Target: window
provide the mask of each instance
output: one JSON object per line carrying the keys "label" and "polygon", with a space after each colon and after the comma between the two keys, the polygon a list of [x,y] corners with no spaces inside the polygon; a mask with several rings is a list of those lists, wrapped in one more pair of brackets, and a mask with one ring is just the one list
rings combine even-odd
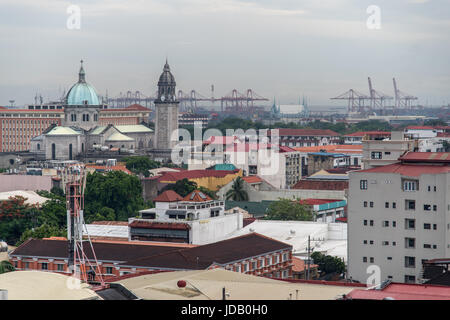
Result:
{"label": "window", "polygon": [[424,211],[431,211],[431,205],[425,204],[424,205]]}
{"label": "window", "polygon": [[241,272],[241,265],[237,265],[235,268],[236,273],[237,272]]}
{"label": "window", "polygon": [[392,243],[392,246],[396,246],[396,242],[394,240]]}
{"label": "window", "polygon": [[367,220],[364,220],[363,224],[365,225],[363,226],[367,226]]}
{"label": "window", "polygon": [[411,268],[415,268],[415,257],[405,256],[405,267]]}
{"label": "window", "polygon": [[57,264],[57,271],[64,271],[64,264]]}
{"label": "window", "polygon": [[389,241],[382,241],[382,245],[384,246],[388,246],[389,245]]}
{"label": "window", "polygon": [[366,263],[367,263],[367,257],[363,257],[363,262]]}
{"label": "window", "polygon": [[370,226],[374,226],[374,221],[372,220],[370,220]]}
{"label": "window", "polygon": [[106,270],[106,274],[113,274],[113,267],[107,267],[105,268]]}
{"label": "window", "polygon": [[375,244],[374,243],[373,239],[372,241],[371,239],[369,243],[371,244],[369,245],[371,245]]}
{"label": "window", "polygon": [[370,207],[373,208],[374,207],[374,203],[372,202],[370,202]]}
{"label": "window", "polygon": [[405,191],[412,192],[418,190],[418,181],[414,180],[404,180],[403,183],[403,190]]}
{"label": "window", "polygon": [[437,230],[437,224],[433,224],[433,230]]}
{"label": "window", "polygon": [[403,282],[408,283],[415,283],[415,276],[411,275],[405,275],[405,281]]}
{"label": "window", "polygon": [[383,221],[382,226],[385,227],[389,227],[389,221]]}
{"label": "window", "polygon": [[431,245],[429,244],[425,244],[422,246],[426,249],[431,249]]}
{"label": "window", "polygon": [[29,269],[29,262],[25,262],[25,269]]}
{"label": "window", "polygon": [[287,257],[288,259],[288,254],[286,253],[284,253],[282,257],[283,258],[283,262],[284,262],[288,260]]}
{"label": "window", "polygon": [[256,270],[257,268],[257,262],[252,262],[251,264],[252,270]]}
{"label": "window", "polygon": [[366,207],[367,207],[368,204],[367,201],[364,201],[363,206]]}
{"label": "window", "polygon": [[405,229],[414,230],[415,228],[415,219],[405,219]]}
{"label": "window", "polygon": [[244,263],[243,268],[244,272],[247,272],[248,270],[248,264],[246,263]]}
{"label": "window", "polygon": [[415,248],[415,238],[405,238],[405,248]]}
{"label": "window", "polygon": [[396,227],[396,221],[392,221],[392,226],[395,227]]}
{"label": "window", "polygon": [[392,208],[395,209],[396,207],[396,202],[393,202],[392,204]]}
{"label": "window", "polygon": [[367,240],[363,240],[363,244],[367,244]]}
{"label": "window", "polygon": [[382,152],[371,152],[371,159],[382,159]]}
{"label": "window", "polygon": [[438,191],[437,190],[436,186],[434,186],[434,192]]}
{"label": "window", "polygon": [[431,228],[431,224],[427,223],[424,224],[424,229],[426,230],[430,230]]}
{"label": "window", "polygon": [[428,190],[430,193],[431,190],[431,186],[428,186]]}
{"label": "window", "polygon": [[389,202],[385,202],[385,208],[389,208]]}
{"label": "window", "polygon": [[387,260],[392,260],[392,257],[387,257]]}
{"label": "window", "polygon": [[415,200],[405,200],[405,210],[415,210]]}
{"label": "window", "polygon": [[374,257],[370,257],[370,263],[374,263]]}
{"label": "window", "polygon": [[433,205],[433,211],[437,211],[437,205]]}
{"label": "window", "polygon": [[366,180],[360,180],[360,189],[363,190],[367,190],[368,185],[368,181]]}
{"label": "window", "polygon": [[48,270],[48,264],[46,263],[41,263],[41,270]]}

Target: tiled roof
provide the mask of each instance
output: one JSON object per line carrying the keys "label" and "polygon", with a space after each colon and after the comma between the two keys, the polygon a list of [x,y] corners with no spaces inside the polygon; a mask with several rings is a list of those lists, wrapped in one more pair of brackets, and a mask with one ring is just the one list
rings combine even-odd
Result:
{"label": "tiled roof", "polygon": [[450,152],[407,152],[407,153],[399,158],[402,162],[421,162],[442,163],[450,163]]}
{"label": "tiled roof", "polygon": [[123,134],[119,132],[116,132],[112,134],[104,141],[108,141],[115,142],[113,141],[125,142],[129,142],[134,141],[134,139]]}
{"label": "tiled roof", "polygon": [[147,221],[139,220],[135,220],[129,224],[129,227],[135,228],[150,229],[161,229],[182,230],[189,230],[190,228],[189,224],[183,223],[163,222]]}
{"label": "tiled roof", "polygon": [[173,202],[182,201],[183,199],[181,196],[174,191],[172,190],[166,190],[155,198],[154,198],[153,202]]}
{"label": "tiled roof", "polygon": [[[301,259],[296,257],[292,257],[292,271],[295,272],[302,272],[306,270],[307,268],[307,266],[304,260]],[[310,267],[311,269],[316,268],[318,268],[318,265],[314,264],[311,264]]]}
{"label": "tiled roof", "polygon": [[300,180],[294,185],[293,189],[314,190],[343,190],[348,189],[348,181],[343,181],[323,180]]}
{"label": "tiled roof", "polygon": [[191,269],[198,270],[207,268],[215,263],[220,264],[224,264],[245,259],[251,257],[262,255],[271,252],[282,250],[293,249],[290,245],[256,233],[251,233],[245,235],[209,244],[187,249],[183,249],[154,256],[150,256],[123,263],[123,265],[139,267],[147,267],[175,269]]}
{"label": "tiled roof", "polygon": [[[282,136],[340,136],[340,134],[328,129],[292,129],[280,128],[279,131],[279,135]],[[268,135],[270,136],[272,131],[273,130],[268,130]]]}
{"label": "tiled roof", "polygon": [[263,182],[263,178],[262,180],[259,176],[245,176],[247,177],[242,177],[243,180],[250,184],[256,183],[260,183]]}
{"label": "tiled roof", "polygon": [[184,170],[186,171],[174,172],[164,172],[158,180],[162,183],[174,183],[179,180],[185,179],[192,179],[209,177],[213,177],[222,178],[228,175],[233,175],[237,174],[240,170],[227,171],[229,170]]}
{"label": "tiled roof", "polygon": [[435,129],[431,126],[409,126],[405,129],[414,130],[433,130]]}
{"label": "tiled roof", "polygon": [[212,201],[213,199],[207,195],[202,192],[198,190],[195,190],[189,194],[185,197],[184,196],[183,201],[188,202],[205,202]]}
{"label": "tiled roof", "polygon": [[388,286],[381,290],[366,290],[356,289],[350,292],[346,297],[352,299],[377,300],[382,300],[388,297],[398,300],[450,300],[450,287],[444,286],[421,284],[414,284],[392,283],[388,285]]}
{"label": "tiled roof", "polygon": [[86,164],[86,168],[89,169],[93,169],[96,171],[101,172],[116,171],[120,171],[124,172],[128,174],[132,174],[132,172],[126,168],[127,167],[123,165],[109,166],[104,166],[100,165]]}
{"label": "tiled roof", "polygon": [[366,135],[371,136],[384,136],[388,137],[391,136],[391,132],[379,131],[358,131],[360,132],[356,132],[344,135],[344,137],[362,137]]}
{"label": "tiled roof", "polygon": [[135,110],[150,111],[150,109],[143,106],[139,104],[133,104],[129,106],[124,109],[132,110]]}
{"label": "tiled roof", "polygon": [[423,174],[435,174],[446,173],[450,172],[450,166],[435,165],[404,164],[398,163],[387,165],[384,166],[376,167],[369,169],[357,171],[358,172],[381,173],[394,173],[406,176],[419,176]]}

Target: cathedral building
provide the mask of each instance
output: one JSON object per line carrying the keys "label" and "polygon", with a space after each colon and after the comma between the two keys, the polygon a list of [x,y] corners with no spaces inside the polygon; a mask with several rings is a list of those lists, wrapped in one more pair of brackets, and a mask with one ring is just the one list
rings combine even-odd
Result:
{"label": "cathedral building", "polygon": [[86,82],[86,76],[82,60],[77,82],[73,85],[66,95],[64,103],[64,116],[61,120],[61,124],[53,123],[40,135],[33,137],[30,144],[30,152],[36,154],[36,159],[49,160],[71,160],[88,152],[116,149],[126,152],[133,153],[138,150],[153,149],[153,130],[144,124],[106,124],[101,122],[101,115],[104,107],[100,102],[94,87]]}

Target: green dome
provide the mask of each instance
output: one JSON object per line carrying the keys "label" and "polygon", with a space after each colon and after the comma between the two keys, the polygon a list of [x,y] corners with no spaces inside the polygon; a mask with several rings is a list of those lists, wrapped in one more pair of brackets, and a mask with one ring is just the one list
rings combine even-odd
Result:
{"label": "green dome", "polygon": [[81,65],[79,73],[79,81],[71,87],[66,96],[66,105],[100,105],[98,97],[95,88],[89,84],[85,80],[85,74],[82,63],[83,62],[81,59]]}

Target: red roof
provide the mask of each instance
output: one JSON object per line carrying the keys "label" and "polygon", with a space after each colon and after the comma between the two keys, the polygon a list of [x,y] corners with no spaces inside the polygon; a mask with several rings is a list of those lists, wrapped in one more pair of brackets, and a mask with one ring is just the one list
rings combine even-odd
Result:
{"label": "red roof", "polygon": [[357,144],[359,145],[327,145],[321,146],[299,147],[295,147],[294,149],[295,151],[306,152],[320,152],[321,150],[325,150],[325,152],[331,152],[347,154],[351,153],[352,154],[362,154],[362,145]]}
{"label": "red roof", "polygon": [[259,183],[263,182],[263,179],[258,176],[245,176],[247,177],[242,177],[242,179],[246,182],[250,184],[255,183]]}
{"label": "red roof", "polygon": [[406,164],[397,163],[393,164],[357,171],[359,172],[382,173],[394,173],[406,176],[419,176],[423,174],[437,174],[450,172],[450,166],[434,165],[424,165]]}
{"label": "red roof", "polygon": [[356,289],[350,292],[347,296],[347,298],[355,299],[376,300],[382,300],[389,297],[398,300],[450,300],[450,287],[446,286],[430,285],[412,284],[390,283],[388,286],[381,290],[366,290]]}
{"label": "red roof", "polygon": [[190,228],[189,224],[183,223],[161,222],[142,221],[136,220],[129,224],[129,226],[135,228],[156,229],[162,229],[183,230],[189,230]]}
{"label": "red roof", "polygon": [[213,177],[222,178],[228,175],[232,175],[237,174],[240,170],[237,169],[232,171],[228,170],[189,170],[177,172],[165,172],[159,177],[158,181],[161,183],[174,183],[177,181],[184,179],[192,179],[209,177]]}
{"label": "red roof", "polygon": [[419,162],[444,163],[450,163],[450,152],[407,152],[407,153],[399,158],[402,162]]}
{"label": "red roof", "polygon": [[[273,129],[275,130],[279,130],[279,135],[282,136],[340,136],[339,134],[331,130],[327,129],[295,129],[281,128],[279,129]],[[267,134],[270,136],[272,131],[273,130],[268,130]]]}
{"label": "red roof", "polygon": [[311,199],[306,199],[298,201],[302,204],[307,205],[319,205],[329,203],[338,202],[343,200],[331,199],[315,199],[309,198]]}
{"label": "red roof", "polygon": [[[293,189],[316,190],[343,190],[348,189],[348,181],[330,180],[300,180],[294,185]],[[331,176],[330,179],[332,179]]]}
{"label": "red roof", "polygon": [[433,130],[435,129],[431,126],[409,126],[405,129],[414,130]]}
{"label": "red roof", "polygon": [[207,195],[202,192],[198,190],[195,190],[189,194],[185,197],[184,196],[183,201],[192,202],[205,202],[212,201],[213,199]]}
{"label": "red roof", "polygon": [[450,133],[446,132],[438,132],[437,135],[437,137],[450,137]]}
{"label": "red roof", "polygon": [[181,196],[174,191],[172,190],[166,190],[154,199],[153,202],[173,202],[182,201],[183,199]]}
{"label": "red roof", "polygon": [[387,136],[387,137],[391,136],[391,132],[379,131],[358,131],[360,132],[356,132],[344,135],[346,137],[362,137],[366,135],[373,136]]}
{"label": "red roof", "polygon": [[127,167],[123,165],[109,166],[96,165],[86,164],[86,167],[95,169],[96,171],[100,170],[101,171],[122,171],[128,174],[132,174],[132,172],[126,168]]}
{"label": "red roof", "polygon": [[135,110],[150,111],[150,109],[143,106],[139,104],[133,104],[129,106],[124,109],[132,110]]}
{"label": "red roof", "polygon": [[235,136],[212,136],[207,139],[208,140],[203,141],[203,144],[220,144],[225,145],[232,144],[239,139]]}
{"label": "red roof", "polygon": [[[301,259],[293,256],[292,259],[292,271],[295,272],[302,272],[306,270],[307,268],[305,263],[304,260]],[[315,264],[311,264],[310,267],[311,269],[316,268],[319,266]]]}

